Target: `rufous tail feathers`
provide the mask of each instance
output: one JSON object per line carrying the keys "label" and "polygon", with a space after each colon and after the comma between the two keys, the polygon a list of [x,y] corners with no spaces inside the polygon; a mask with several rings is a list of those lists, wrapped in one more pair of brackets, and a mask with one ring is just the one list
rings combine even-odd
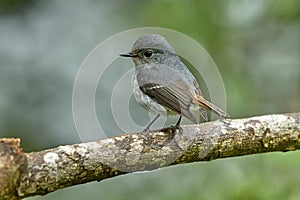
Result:
{"label": "rufous tail feathers", "polygon": [[212,111],[218,115],[219,116],[223,118],[226,118],[230,116],[224,111],[213,104],[202,97],[203,96],[197,95],[197,97],[193,99],[193,102],[200,106],[201,107],[205,108]]}

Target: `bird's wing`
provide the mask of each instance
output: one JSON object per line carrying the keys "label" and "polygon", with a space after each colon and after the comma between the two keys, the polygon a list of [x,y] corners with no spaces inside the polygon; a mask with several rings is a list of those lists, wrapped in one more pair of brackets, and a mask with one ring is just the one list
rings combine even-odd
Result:
{"label": "bird's wing", "polygon": [[177,80],[169,80],[168,83],[146,83],[142,85],[139,86],[141,90],[144,93],[153,99],[153,100],[162,105],[170,110],[174,111],[179,114],[181,114],[190,120],[194,123],[198,123],[196,119],[189,110],[193,97],[190,91],[189,87],[184,81],[180,79],[175,79]]}

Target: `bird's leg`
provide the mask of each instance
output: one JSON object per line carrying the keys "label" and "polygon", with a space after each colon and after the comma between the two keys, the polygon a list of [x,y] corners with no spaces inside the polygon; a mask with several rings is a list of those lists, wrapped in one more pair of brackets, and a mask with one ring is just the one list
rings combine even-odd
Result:
{"label": "bird's leg", "polygon": [[180,114],[180,116],[175,126],[173,125],[168,129],[172,130],[171,133],[172,133],[172,137],[171,138],[173,139],[175,135],[177,129],[179,129],[180,124],[182,116]]}
{"label": "bird's leg", "polygon": [[179,127],[180,125],[181,119],[182,117],[181,114],[177,122],[175,127]]}
{"label": "bird's leg", "polygon": [[149,131],[150,128],[153,123],[159,118],[160,114],[159,114],[147,125],[144,129],[144,131]]}

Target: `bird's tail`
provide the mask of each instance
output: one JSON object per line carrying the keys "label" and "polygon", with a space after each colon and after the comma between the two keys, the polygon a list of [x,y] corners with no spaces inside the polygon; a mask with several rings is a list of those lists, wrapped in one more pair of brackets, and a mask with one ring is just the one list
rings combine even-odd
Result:
{"label": "bird's tail", "polygon": [[197,98],[193,99],[193,102],[200,106],[200,107],[205,108],[212,111],[218,115],[219,116],[223,118],[226,118],[230,116],[224,111],[213,104],[202,97],[203,96],[197,95]]}

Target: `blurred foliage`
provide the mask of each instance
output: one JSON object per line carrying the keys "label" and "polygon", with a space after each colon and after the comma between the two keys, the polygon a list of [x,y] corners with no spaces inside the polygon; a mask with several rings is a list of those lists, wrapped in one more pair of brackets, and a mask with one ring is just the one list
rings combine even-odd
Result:
{"label": "blurred foliage", "polygon": [[[230,0],[226,1],[210,0],[169,1],[165,0],[141,1],[134,0],[120,1],[76,1],[64,0],[42,1],[0,0],[0,137],[20,137],[25,151],[38,150],[69,143],[81,142],[72,119],[72,89],[77,70],[85,57],[97,44],[114,34],[135,27],[156,26],[177,30],[191,37],[204,46],[216,63],[223,77],[226,89],[228,111],[232,118],[244,117],[270,113],[299,112],[300,92],[300,1],[296,0],[283,1],[279,0]],[[300,199],[299,187],[300,177],[298,170],[300,166],[300,152],[283,153],[273,153],[178,166],[146,173],[131,174],[98,183],[92,183],[73,187],[58,191],[43,197],[34,197],[28,199],[121,199],[276,199]],[[134,67],[132,62],[121,60],[111,65],[115,65],[105,73],[114,77],[101,80],[97,96],[98,114],[105,117],[103,123],[109,133],[116,133],[109,102],[114,82],[129,68],[118,68],[119,64]],[[145,124],[141,121],[147,113],[135,105],[133,100],[130,105],[139,124]]]}
{"label": "blurred foliage", "polygon": [[0,0],[0,15],[15,14],[20,14],[20,12],[25,11],[25,12],[31,7],[35,4],[35,0],[25,0],[27,1],[21,0]]}

